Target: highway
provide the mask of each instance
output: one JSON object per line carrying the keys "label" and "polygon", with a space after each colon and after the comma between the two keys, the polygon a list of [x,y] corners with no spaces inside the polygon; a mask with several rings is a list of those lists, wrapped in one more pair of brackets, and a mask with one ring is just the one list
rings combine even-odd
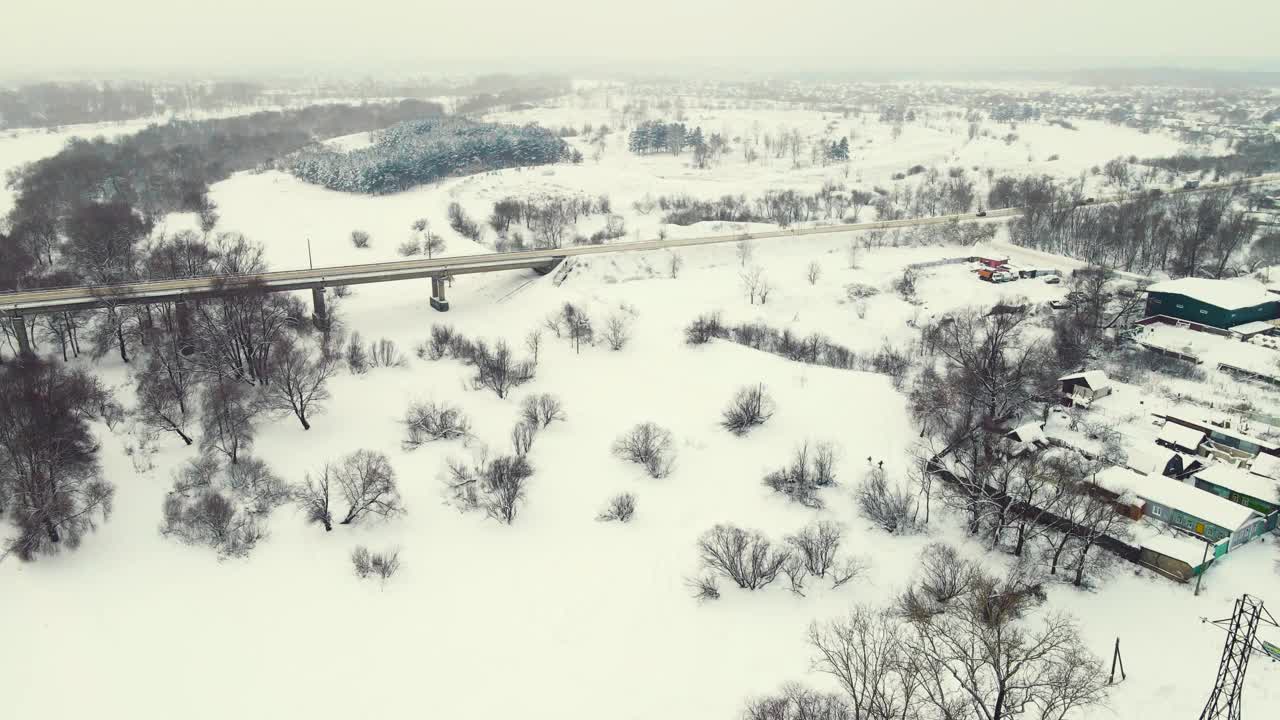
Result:
{"label": "highway", "polygon": [[[495,253],[268,272],[252,275],[201,277],[167,280],[146,280],[115,285],[79,286],[0,293],[0,311],[14,317],[52,312],[200,298],[257,289],[274,292],[425,278],[439,279],[456,275],[526,269],[548,270],[564,258],[609,253],[647,251],[735,242],[746,239],[757,240],[938,225],[956,221],[972,222],[1005,218],[1023,213],[1022,207],[989,211],[983,219],[970,214],[834,225],[750,233],[740,233],[690,238],[673,238],[504,253]],[[1195,189],[1168,190],[1166,194],[1209,191],[1239,184],[1254,185],[1280,181],[1280,172],[1231,183],[1204,184]],[[1117,202],[1125,197],[1099,198],[1098,203]]]}

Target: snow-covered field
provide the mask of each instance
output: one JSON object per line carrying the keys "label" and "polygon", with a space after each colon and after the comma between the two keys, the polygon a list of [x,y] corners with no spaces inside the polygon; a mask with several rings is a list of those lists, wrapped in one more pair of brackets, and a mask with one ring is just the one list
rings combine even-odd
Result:
{"label": "snow-covered field", "polygon": [[[114,514],[79,550],[29,564],[0,562],[0,675],[7,717],[246,717],[735,718],[746,700],[795,679],[828,688],[830,680],[811,671],[804,631],[811,621],[840,616],[855,602],[884,604],[909,580],[923,544],[947,538],[990,566],[1005,561],[971,544],[944,514],[924,537],[889,537],[857,514],[850,489],[875,461],[904,474],[914,436],[904,398],[883,375],[807,366],[726,343],[687,347],[681,330],[699,313],[719,309],[730,323],[758,319],[802,332],[821,331],[861,352],[916,337],[912,320],[966,305],[1059,298],[1066,290],[1033,280],[997,285],[980,282],[960,264],[925,271],[917,310],[888,290],[906,264],[970,254],[967,248],[884,248],[863,252],[856,269],[848,268],[845,236],[761,241],[754,254],[775,288],[766,305],[748,304],[732,245],[681,249],[685,268],[672,280],[667,252],[596,256],[576,263],[564,279],[525,272],[457,278],[447,316],[428,309],[428,281],[362,286],[336,305],[344,323],[368,339],[391,337],[406,356],[406,367],[335,378],[332,399],[307,433],[289,416],[262,423],[254,452],[290,483],[358,448],[381,450],[391,457],[409,513],[391,521],[324,531],[287,506],[272,515],[269,538],[247,559],[217,560],[209,549],[171,543],[156,532],[171,471],[196,452],[165,436],[151,456],[126,426],[99,427],[105,473],[118,486]],[[241,174],[213,188],[223,231],[239,231],[266,245],[268,262],[278,269],[305,266],[308,237],[316,266],[393,259],[413,220],[425,216],[448,239],[447,255],[486,251],[449,231],[444,212],[454,199],[482,219],[497,197],[557,192],[609,193],[631,232],[653,237],[659,222],[630,208],[645,193],[751,194],[772,188],[815,188],[844,168],[790,169],[790,158],[747,165],[736,157],[707,172],[687,167],[688,158],[630,156],[616,133],[599,163],[488,173],[388,197],[358,197],[309,186],[281,173]],[[1224,636],[1199,618],[1223,618],[1243,591],[1280,602],[1273,539],[1268,538],[1215,565],[1200,594],[1125,564],[1095,592],[1053,585],[1048,606],[1076,614],[1092,650],[1106,658],[1119,636],[1129,677],[1091,718],[1192,717],[1210,689]],[[447,459],[470,451],[456,440],[405,452],[399,420],[410,400],[433,399],[458,403],[473,419],[477,442],[505,448],[522,398],[538,391],[560,395],[568,418],[537,436],[528,502],[510,528],[446,505],[441,478]],[[872,122],[850,168],[868,185],[916,163],[980,164],[1009,171],[1071,174],[1120,154],[1153,155],[1177,149],[1173,139],[1107,126],[1020,126],[1030,149],[993,140],[965,144],[963,128],[909,126],[897,143]],[[853,584],[796,597],[780,582],[758,593],[724,588],[723,599],[699,605],[683,582],[697,570],[695,539],[722,521],[759,529],[775,540],[820,517],[844,524],[847,550],[868,559],[870,570]],[[447,322],[469,336],[520,342],[568,300],[599,319],[626,306],[636,311],[634,338],[618,353],[598,344],[575,354],[567,342],[545,334],[537,378],[504,400],[469,386],[470,371],[454,360],[422,361],[411,353],[433,322]],[[768,490],[760,480],[806,439],[839,444],[838,487],[825,491],[826,509],[807,510]],[[674,472],[658,481],[609,454],[613,439],[643,420],[672,429],[679,448]],[[739,439],[716,424],[735,388],[763,381],[777,400],[778,412],[766,425]],[[813,111],[725,111],[697,117],[688,122],[737,136],[759,125],[830,122]],[[385,587],[352,576],[348,554],[358,545],[400,548],[404,567]],[[555,125],[610,121],[604,109],[565,107],[498,118]],[[1257,660],[1250,670],[1246,700],[1254,708],[1280,701],[1275,666]],[[594,521],[609,496],[635,492],[639,510],[630,525]],[[93,367],[129,401],[128,369],[109,357]],[[843,290],[854,281],[882,289],[860,315]],[[3,161],[28,160],[55,149],[0,142]],[[357,251],[348,241],[353,228],[370,232],[373,248]],[[815,260],[823,271],[812,286],[804,277]],[[185,228],[191,219],[173,216],[163,230]],[[707,235],[713,228],[694,226],[669,232]]]}

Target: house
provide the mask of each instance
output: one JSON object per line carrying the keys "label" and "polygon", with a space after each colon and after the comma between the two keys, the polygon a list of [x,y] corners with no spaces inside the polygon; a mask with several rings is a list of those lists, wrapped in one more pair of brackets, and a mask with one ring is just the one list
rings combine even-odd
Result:
{"label": "house", "polygon": [[1146,475],[1160,475],[1179,479],[1202,466],[1198,457],[1179,452],[1173,449],[1156,445],[1130,448],[1126,463],[1127,467]]}
{"label": "house", "polygon": [[1257,511],[1174,479],[1156,475],[1144,475],[1120,466],[1111,466],[1097,473],[1094,479],[1096,485],[1123,498],[1129,496],[1137,498],[1142,517],[1150,517],[1212,542],[1230,538],[1229,549],[1233,549],[1257,537],[1266,531],[1267,520]]}
{"label": "house", "polygon": [[1265,321],[1280,318],[1280,298],[1268,292],[1262,284],[1248,279],[1219,280],[1190,277],[1156,283],[1147,287],[1146,316],[1163,316],[1196,324],[1225,329],[1257,321]]}
{"label": "house", "polygon": [[1200,446],[1206,439],[1206,435],[1203,431],[1174,422],[1166,421],[1156,441],[1160,445],[1178,451],[1194,454],[1198,454]]}
{"label": "house", "polygon": [[1247,470],[1226,463],[1214,463],[1195,471],[1192,475],[1196,487],[1257,511],[1264,515],[1269,515],[1280,508],[1280,486],[1274,481],[1251,473]]}
{"label": "house", "polygon": [[1186,582],[1201,574],[1213,563],[1217,556],[1224,554],[1229,542],[1223,541],[1217,544],[1209,544],[1191,537],[1175,533],[1163,533],[1153,535],[1141,541],[1139,558],[1140,562],[1176,579]]}
{"label": "house", "polygon": [[1059,378],[1060,391],[1064,397],[1072,403],[1087,406],[1097,399],[1110,394],[1112,390],[1112,385],[1106,374],[1099,370],[1092,370],[1067,375]]}
{"label": "house", "polygon": [[1220,458],[1230,457],[1237,459],[1254,459],[1260,454],[1280,455],[1280,445],[1251,436],[1233,428],[1230,418],[1222,418],[1215,420],[1205,420],[1165,414],[1166,421],[1203,432],[1207,437],[1202,447],[1203,451]]}

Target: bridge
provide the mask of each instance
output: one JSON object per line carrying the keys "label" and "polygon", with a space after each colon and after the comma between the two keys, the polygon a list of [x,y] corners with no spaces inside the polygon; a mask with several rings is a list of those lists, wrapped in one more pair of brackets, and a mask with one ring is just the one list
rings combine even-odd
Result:
{"label": "bridge", "polygon": [[[1021,215],[1025,208],[1008,208],[986,212],[981,218],[969,213],[920,218],[833,225],[686,238],[674,238],[522,251],[265,272],[257,274],[132,281],[127,283],[50,288],[0,293],[0,311],[9,317],[21,352],[30,352],[30,342],[23,317],[58,312],[164,302],[183,304],[190,300],[249,292],[276,292],[312,290],[314,315],[322,324],[327,318],[324,289],[330,287],[430,278],[432,282],[431,306],[440,312],[448,309],[445,288],[447,279],[458,275],[528,269],[546,273],[566,258],[608,253],[649,251],[734,242],[939,225],[954,222],[979,222]],[[1216,183],[1168,191],[1164,194],[1194,193],[1280,181],[1280,172],[1227,183]],[[1099,199],[1100,203],[1115,202],[1130,198],[1119,196]]]}

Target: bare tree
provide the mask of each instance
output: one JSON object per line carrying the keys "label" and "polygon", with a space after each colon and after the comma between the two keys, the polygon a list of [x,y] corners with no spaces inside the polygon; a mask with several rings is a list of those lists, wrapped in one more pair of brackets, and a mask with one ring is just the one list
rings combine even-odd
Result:
{"label": "bare tree", "polygon": [[475,366],[476,374],[472,381],[475,388],[489,388],[500,398],[505,398],[514,387],[533,379],[535,371],[534,365],[527,361],[522,362],[516,360],[505,340],[499,340],[491,351],[484,341],[478,340],[473,344],[470,362]]}
{"label": "bare tree", "polygon": [[189,433],[189,426],[195,414],[195,395],[197,382],[194,371],[183,356],[176,342],[157,333],[148,348],[145,364],[137,374],[137,397],[136,412],[143,423],[154,430],[173,433],[179,436],[187,446],[194,442]]}
{"label": "bare tree", "polygon": [[306,431],[310,429],[309,413],[317,411],[330,397],[326,386],[328,381],[337,371],[337,361],[333,356],[309,349],[296,340],[287,336],[277,342],[274,371],[272,381],[265,389],[265,400],[272,409],[292,412]]}
{"label": "bare tree", "polygon": [[337,471],[337,480],[349,509],[340,524],[350,525],[367,516],[372,515],[387,518],[405,512],[395,482],[395,474],[386,455],[377,451],[359,450],[344,458]]}
{"label": "bare tree", "polygon": [[579,353],[583,341],[589,345],[594,342],[594,332],[592,323],[589,316],[581,309],[570,303],[566,303],[562,310],[562,320],[570,341],[574,344],[575,352]]}
{"label": "bare tree", "polygon": [[814,622],[809,629],[809,642],[816,652],[815,668],[837,680],[844,691],[854,718],[889,720],[912,717],[918,703],[919,682],[904,652],[906,631],[898,621],[886,611],[873,609],[865,605],[856,605],[847,618],[821,624]]}
{"label": "bare tree", "polygon": [[242,453],[248,451],[253,445],[256,420],[263,407],[256,388],[226,375],[219,375],[206,385],[203,393],[201,422],[203,432],[200,444],[202,451],[215,450],[225,455],[232,464],[237,463]]}
{"label": "bare tree", "polygon": [[740,388],[731,403],[723,412],[722,426],[737,435],[745,434],[753,427],[764,424],[772,415],[775,409],[774,403],[763,384]]}
{"label": "bare tree", "polygon": [[668,266],[669,274],[672,279],[676,279],[684,265],[683,257],[675,251],[671,250],[668,257]]}
{"label": "bare tree", "polygon": [[613,452],[620,458],[643,466],[651,477],[658,478],[666,477],[670,472],[675,460],[675,444],[671,432],[651,422],[637,424],[628,432],[616,440],[613,446]]}
{"label": "bare tree", "polygon": [[99,409],[110,402],[110,396],[86,373],[28,355],[20,361],[0,366],[0,511],[4,511],[17,530],[7,548],[23,560],[31,560],[41,553],[53,554],[63,547],[73,548],[109,514],[115,489],[102,475],[97,460],[98,444],[85,420],[102,416]]}
{"label": "bare tree", "polygon": [[767,281],[764,276],[763,269],[759,266],[754,265],[743,271],[740,275],[743,291],[747,294],[750,304],[754,304],[757,298],[761,293],[763,288],[767,285]]}
{"label": "bare tree", "polygon": [[821,266],[817,261],[811,261],[807,267],[806,272],[806,278],[810,285],[816,285],[816,283],[820,278],[822,273]]}
{"label": "bare tree", "polygon": [[331,487],[334,477],[338,471],[331,464],[326,464],[314,479],[309,472],[302,483],[294,487],[292,493],[294,500],[305,512],[309,522],[321,524],[327,532],[332,530],[333,518],[331,503]]}
{"label": "bare tree", "polygon": [[531,449],[540,426],[528,423],[527,421],[521,421],[514,425],[511,432],[511,438],[513,451],[517,456],[522,457],[526,456]]}
{"label": "bare tree", "polygon": [[858,720],[871,716],[855,715],[845,700],[836,694],[820,692],[794,683],[788,683],[783,686],[777,695],[762,697],[750,701],[743,715],[743,720]]}
{"label": "bare tree", "polygon": [[624,313],[618,312],[610,315],[606,322],[604,337],[611,350],[616,351],[621,350],[631,338],[631,316]]}
{"label": "bare tree", "polygon": [[735,244],[737,258],[739,259],[741,267],[746,268],[748,263],[752,261],[754,257],[754,245],[750,240],[744,239]]}
{"label": "bare tree", "polygon": [[909,533],[915,529],[916,501],[915,494],[908,488],[899,484],[891,483],[882,467],[874,467],[869,470],[866,477],[855,489],[855,499],[862,513],[887,532],[894,533]]}

